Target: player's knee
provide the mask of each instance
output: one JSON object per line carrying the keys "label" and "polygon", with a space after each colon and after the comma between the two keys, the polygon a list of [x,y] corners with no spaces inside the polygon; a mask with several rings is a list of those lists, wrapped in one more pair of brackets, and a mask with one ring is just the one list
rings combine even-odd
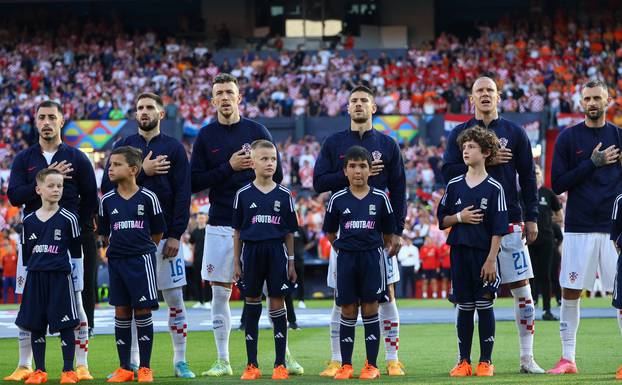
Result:
{"label": "player's knee", "polygon": [[358,309],[357,304],[342,304],[341,307],[341,311],[342,317],[350,319],[357,318],[358,314]]}
{"label": "player's knee", "polygon": [[118,318],[126,319],[131,318],[132,312],[131,313],[131,308],[128,306],[116,306],[115,309],[115,316]]}
{"label": "player's knee", "polygon": [[261,297],[245,297],[245,302],[252,302],[256,303],[257,302],[261,302]]}
{"label": "player's knee", "polygon": [[134,309],[134,314],[135,316],[139,316],[150,315],[152,311],[150,308],[138,308]]}
{"label": "player's knee", "polygon": [[269,309],[272,310],[276,310],[281,309],[285,307],[284,297],[269,297]]}
{"label": "player's knee", "polygon": [[374,315],[378,313],[378,308],[379,306],[377,301],[374,302],[366,303],[365,302],[361,304],[361,312],[363,316],[367,316]]}

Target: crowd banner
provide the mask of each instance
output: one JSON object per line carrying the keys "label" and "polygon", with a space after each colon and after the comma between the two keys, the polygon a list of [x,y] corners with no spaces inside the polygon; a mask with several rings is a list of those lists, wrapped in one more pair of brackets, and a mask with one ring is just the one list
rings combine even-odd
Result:
{"label": "crowd banner", "polygon": [[578,113],[557,113],[556,117],[559,130],[562,130],[568,127],[571,127],[584,121],[585,117],[584,114]]}

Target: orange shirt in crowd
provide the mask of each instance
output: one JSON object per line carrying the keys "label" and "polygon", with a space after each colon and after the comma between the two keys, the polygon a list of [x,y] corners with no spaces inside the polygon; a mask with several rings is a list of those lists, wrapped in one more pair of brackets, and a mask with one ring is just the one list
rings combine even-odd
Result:
{"label": "orange shirt in crowd", "polygon": [[437,247],[437,253],[439,257],[440,263],[441,268],[445,269],[449,269],[451,265],[450,260],[450,246],[445,243],[444,242],[441,246]]}
{"label": "orange shirt in crowd", "polygon": [[4,253],[2,260],[3,273],[3,277],[15,277],[16,275],[17,257],[15,253]]}
{"label": "orange shirt in crowd", "polygon": [[435,245],[423,245],[420,249],[421,268],[425,270],[436,270],[439,266],[439,261],[437,257],[437,251]]}
{"label": "orange shirt in crowd", "polygon": [[329,259],[330,253],[331,245],[327,237],[326,236],[322,236],[318,241],[321,255],[319,256],[323,259]]}

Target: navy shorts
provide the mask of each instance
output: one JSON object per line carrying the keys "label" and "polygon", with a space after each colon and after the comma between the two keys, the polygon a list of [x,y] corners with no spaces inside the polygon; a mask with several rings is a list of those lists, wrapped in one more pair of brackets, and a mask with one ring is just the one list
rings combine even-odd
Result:
{"label": "navy shorts", "polygon": [[356,251],[339,250],[337,258],[337,279],[336,302],[338,306],[349,304],[357,304],[361,302],[367,303],[379,301],[387,289],[385,269],[385,261],[382,248],[374,250]]}
{"label": "navy shorts", "polygon": [[437,279],[438,275],[436,269],[422,269],[420,274],[422,279]]}
{"label": "navy shorts", "polygon": [[475,302],[479,300],[488,300],[487,295],[494,299],[500,283],[499,268],[497,264],[497,277],[495,282],[489,283],[483,281],[481,277],[481,269],[488,255],[488,251],[483,250],[461,245],[452,246],[450,253],[451,266],[450,270],[451,280],[451,291],[449,296],[449,300],[454,303],[462,303]]}
{"label": "navy shorts", "polygon": [[269,297],[282,297],[291,292],[294,285],[289,281],[288,274],[288,257],[285,245],[282,240],[270,240],[266,241],[255,242],[243,241],[241,260],[241,266],[243,275],[240,288],[243,296],[252,298],[261,297],[263,291],[264,281],[266,284]]}
{"label": "navy shorts", "polygon": [[155,269],[156,259],[155,253],[151,253],[135,257],[109,257],[108,261],[109,279],[109,304],[115,306],[128,306],[132,308],[146,308],[157,309],[159,305],[158,300]]}
{"label": "navy shorts", "polygon": [[617,271],[616,276],[614,282],[612,302],[612,306],[618,309],[622,309],[622,287],[620,284],[620,279],[622,279],[622,259],[618,255],[617,267]]}
{"label": "navy shorts", "polygon": [[75,302],[75,295],[71,272],[45,271],[29,271],[24,290],[22,302],[15,324],[22,329],[33,331],[45,331],[48,326],[51,334],[67,328],[75,328],[80,322]]}
{"label": "navy shorts", "polygon": [[451,276],[451,269],[449,268],[441,268],[441,269],[439,274],[440,278],[445,279],[449,279]]}

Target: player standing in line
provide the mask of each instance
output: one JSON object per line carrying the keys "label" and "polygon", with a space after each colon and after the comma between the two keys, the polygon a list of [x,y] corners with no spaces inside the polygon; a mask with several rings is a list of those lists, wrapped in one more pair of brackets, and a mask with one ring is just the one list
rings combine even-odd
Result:
{"label": "player standing in line", "polygon": [[[211,284],[213,293],[211,310],[214,334],[218,357],[212,368],[201,374],[209,376],[233,375],[229,360],[229,338],[231,327],[231,315],[229,303],[234,271],[233,239],[234,231],[232,227],[233,207],[234,196],[238,190],[252,181],[256,177],[251,167],[250,144],[259,139],[273,140],[265,126],[240,116],[238,104],[242,101],[236,77],[222,72],[213,79],[212,104],[217,110],[217,119],[201,129],[193,146],[191,161],[191,184],[193,194],[208,189],[210,206],[205,236],[202,278]],[[302,374],[304,369],[286,352],[286,366],[290,374]],[[273,180],[278,184],[282,179],[282,167],[278,160]]]}
{"label": "player standing in line", "polygon": [[115,306],[115,339],[120,362],[120,366],[107,381],[112,383],[134,381],[134,374],[130,361],[132,339],[131,326],[133,318],[136,324],[140,358],[137,382],[153,382],[153,374],[150,368],[150,361],[153,344],[153,333],[152,310],[158,308],[155,265],[157,246],[166,230],[166,225],[159,201],[155,193],[136,184],[136,178],[141,171],[143,155],[139,149],[128,146],[122,146],[113,150],[110,155],[108,172],[110,181],[116,184],[116,188],[103,195],[100,203],[98,232],[103,238],[105,244],[109,244],[106,254],[109,262],[110,290],[110,304]]}
{"label": "player standing in line", "polygon": [[272,379],[288,379],[288,372],[285,366],[285,351],[287,335],[287,323],[284,296],[295,289],[296,274],[294,266],[293,245],[294,241],[293,234],[298,228],[294,202],[289,190],[273,181],[273,177],[277,167],[277,151],[273,143],[267,140],[256,140],[251,145],[251,156],[256,177],[254,181],[238,191],[234,200],[232,224],[234,231],[234,277],[245,298],[246,313],[245,333],[247,356],[247,365],[241,380],[253,380],[261,377],[257,359],[258,329],[262,308],[262,289],[266,283],[269,300],[269,315],[274,328],[275,360]]}
{"label": "player standing in line", "polygon": [[[386,246],[388,255],[385,262],[386,269],[387,291],[379,303],[379,315],[384,342],[387,373],[391,376],[401,376],[405,374],[398,357],[399,339],[399,316],[395,300],[394,284],[399,281],[399,269],[396,256],[400,249],[405,217],[405,176],[404,165],[399,147],[393,139],[372,128],[372,117],[376,110],[373,91],[364,86],[357,86],[352,90],[349,98],[348,111],[351,120],[349,128],[330,136],[324,141],[321,151],[315,164],[313,181],[315,192],[320,193],[328,191],[336,192],[348,186],[348,180],[344,173],[343,159],[347,150],[354,145],[359,145],[371,152],[373,160],[370,172],[369,185],[383,191],[388,190],[390,201],[396,217],[396,231]],[[331,315],[330,327],[331,349],[332,356],[327,368],[319,375],[333,377],[342,365],[339,336],[341,310],[339,306],[334,304]],[[337,289],[336,275],[337,263],[335,251],[331,251],[327,281],[329,287]]]}
{"label": "player standing in line", "polygon": [[[63,143],[61,137],[61,130],[64,124],[61,105],[53,101],[43,101],[37,108],[35,122],[39,135],[38,143],[18,153],[12,164],[7,194],[12,205],[17,206],[24,206],[24,215],[28,215],[42,206],[41,197],[35,191],[36,182],[35,177],[38,171],[48,168],[60,171],[64,176],[64,183],[62,199],[60,205],[70,211],[77,214],[84,243],[92,241],[90,234],[92,230],[98,200],[95,176],[91,162],[83,152]],[[89,371],[87,359],[88,345],[88,325],[87,316],[84,310],[81,292],[84,285],[84,262],[82,256],[76,256],[72,261],[72,276],[74,281],[75,303],[81,322],[75,330],[76,373],[81,381],[93,379]],[[13,373],[3,380],[22,381],[31,371],[32,352],[29,332],[19,330],[19,364]],[[27,277],[27,272],[21,261],[21,254],[18,250],[17,284],[16,293],[22,293]]]}
{"label": "player standing in line", "polygon": [[[140,149],[146,155],[142,162],[142,169],[137,177],[137,183],[153,192],[161,203],[167,228],[163,238],[158,245],[156,269],[157,286],[169,308],[169,316],[168,323],[173,345],[173,364],[175,377],[194,378],[195,374],[190,369],[186,360],[186,349],[187,331],[186,310],[183,298],[183,287],[186,283],[184,257],[179,241],[188,226],[190,205],[190,168],[185,149],[178,140],[162,133],[160,129],[160,123],[165,114],[163,103],[158,95],[151,93],[143,93],[138,96],[136,104],[136,119],[138,123],[138,133],[122,139],[115,143],[115,147],[130,146]],[[132,327],[133,340],[131,363],[133,369],[138,369],[139,357],[135,326]],[[102,185],[102,194],[106,193],[114,188],[105,170]]]}
{"label": "player standing in line", "polygon": [[562,288],[562,301],[560,313],[560,334],[562,345],[562,357],[555,367],[547,372],[553,374],[578,373],[575,361],[576,338],[580,317],[580,297],[583,289],[593,289],[597,272],[599,272],[604,291],[613,291],[617,255],[613,244],[609,241],[611,226],[610,214],[616,196],[622,192],[622,167],[620,163],[620,150],[622,146],[619,128],[606,121],[606,109],[611,100],[608,93],[606,84],[600,81],[590,81],[584,85],[581,91],[581,104],[585,112],[585,121],[561,132],[555,145],[551,178],[553,191],[558,194],[568,191],[565,218],[565,227],[560,274],[560,284]]}
{"label": "player standing in line", "polygon": [[384,245],[389,244],[395,232],[395,216],[388,198],[383,191],[369,186],[368,181],[373,160],[371,154],[362,146],[353,146],[345,152],[343,171],[349,182],[348,187],[333,194],[328,204],[324,220],[323,229],[337,253],[337,279],[336,302],[341,308],[339,337],[342,365],[333,378],[340,380],[352,378],[354,372],[352,364],[356,324],[360,305],[365,332],[366,360],[359,377],[361,379],[375,379],[381,377],[376,363],[379,348],[380,326],[378,311],[378,301],[386,291],[386,275]]}
{"label": "player standing in line", "polygon": [[60,332],[62,353],[64,363],[60,383],[78,383],[78,377],[73,368],[75,350],[74,329],[80,323],[75,301],[75,291],[73,285],[71,259],[75,256],[81,256],[80,232],[77,216],[59,205],[63,192],[63,183],[64,175],[56,169],[43,169],[36,174],[36,193],[41,196],[42,204],[40,208],[24,217],[21,243],[23,261],[29,272],[23,294],[23,300],[15,323],[20,328],[31,332],[32,349],[37,370],[26,379],[26,384],[39,384],[47,382],[47,373],[45,365],[46,335],[48,327],[50,333]]}
{"label": "player standing in line", "polygon": [[[534,278],[528,250],[523,239],[526,238],[527,244],[531,244],[537,238],[538,232],[537,225],[538,207],[535,171],[530,142],[524,130],[518,125],[499,116],[497,108],[500,96],[494,81],[488,77],[480,77],[473,84],[470,99],[475,108],[475,117],[455,127],[449,135],[447,141],[448,145],[444,154],[443,177],[447,181],[464,174],[468,168],[462,159],[462,150],[458,145],[457,139],[460,133],[466,129],[477,125],[494,131],[499,139],[501,148],[486,167],[488,174],[501,184],[504,190],[508,209],[509,231],[501,240],[501,250],[498,258],[501,283],[508,285],[514,298],[514,308],[519,337],[520,355],[520,373],[543,374],[544,370],[535,362],[533,355],[533,346],[535,318],[535,308],[528,279]],[[521,196],[525,207],[525,212],[521,213]],[[518,185],[522,191],[519,198]]]}
{"label": "player standing in line", "polygon": [[495,323],[493,304],[500,281],[497,271],[497,256],[499,252],[502,236],[508,233],[508,219],[504,191],[500,183],[488,175],[484,166],[494,158],[499,145],[498,138],[489,130],[477,126],[463,131],[458,137],[458,144],[462,149],[463,159],[468,168],[465,174],[454,178],[448,182],[445,193],[438,207],[438,218],[441,229],[452,227],[446,243],[450,245],[451,273],[452,286],[449,300],[457,305],[458,312],[456,325],[458,337],[459,355],[459,363],[449,372],[452,377],[472,376],[471,357],[472,338],[474,329],[474,313],[477,308],[481,356],[476,371],[476,376],[493,376],[492,353],[494,343]]}

